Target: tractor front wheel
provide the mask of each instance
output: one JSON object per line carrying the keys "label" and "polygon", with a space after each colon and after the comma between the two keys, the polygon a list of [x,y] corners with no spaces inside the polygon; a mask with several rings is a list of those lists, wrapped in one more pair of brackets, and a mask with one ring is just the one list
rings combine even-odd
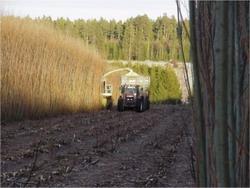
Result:
{"label": "tractor front wheel", "polygon": [[123,100],[124,99],[120,98],[118,100],[118,106],[117,107],[119,112],[125,111],[124,110],[124,105]]}

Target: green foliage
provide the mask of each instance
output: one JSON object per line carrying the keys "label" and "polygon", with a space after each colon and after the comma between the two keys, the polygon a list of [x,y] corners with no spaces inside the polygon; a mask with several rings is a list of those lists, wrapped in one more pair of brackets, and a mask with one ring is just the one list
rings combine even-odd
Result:
{"label": "green foliage", "polygon": [[[150,101],[154,103],[166,103],[164,102],[171,103],[176,103],[180,102],[182,93],[181,94],[180,84],[174,71],[172,67],[160,67],[158,66],[150,67],[146,65],[141,65],[137,64],[131,65],[133,64],[128,64],[127,67],[129,67],[139,74],[147,76],[150,76],[151,81],[150,88]],[[120,63],[115,63],[116,66],[121,67],[126,67]]]}
{"label": "green foliage", "polygon": [[[110,60],[117,60],[121,59],[128,60],[153,60],[155,61],[182,60],[179,54],[179,46],[176,32],[177,22],[174,17],[170,18],[165,15],[154,20],[152,20],[146,15],[131,18],[123,22],[114,20],[108,21],[104,19],[96,20],[97,19],[87,20],[79,19],[71,22],[69,19],[60,18],[54,21],[49,17],[44,17],[37,20],[47,23],[51,23],[56,28],[70,35],[81,38],[85,44],[93,46],[105,57]],[[187,62],[189,60],[189,42],[188,37],[184,33],[183,39],[184,51]],[[189,25],[187,20],[185,20],[186,25]]]}

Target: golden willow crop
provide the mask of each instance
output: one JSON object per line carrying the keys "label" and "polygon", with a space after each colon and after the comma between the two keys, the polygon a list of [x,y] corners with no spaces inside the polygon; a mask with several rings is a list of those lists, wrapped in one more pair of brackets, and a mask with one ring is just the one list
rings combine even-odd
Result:
{"label": "golden willow crop", "polygon": [[100,81],[105,65],[100,56],[93,50],[87,48],[78,40],[65,35],[48,26],[33,21],[28,19],[21,19],[13,17],[2,17],[1,50],[1,113],[2,119],[6,119],[10,120],[14,119],[33,118],[61,113],[70,113],[74,112],[99,109],[101,105],[100,100]]}

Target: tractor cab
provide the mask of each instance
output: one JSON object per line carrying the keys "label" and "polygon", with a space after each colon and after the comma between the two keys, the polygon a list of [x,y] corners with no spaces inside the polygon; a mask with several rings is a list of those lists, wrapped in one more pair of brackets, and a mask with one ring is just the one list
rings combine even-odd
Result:
{"label": "tractor cab", "polygon": [[136,96],[138,93],[138,86],[131,86],[123,85],[125,86],[121,86],[121,94],[129,95]]}

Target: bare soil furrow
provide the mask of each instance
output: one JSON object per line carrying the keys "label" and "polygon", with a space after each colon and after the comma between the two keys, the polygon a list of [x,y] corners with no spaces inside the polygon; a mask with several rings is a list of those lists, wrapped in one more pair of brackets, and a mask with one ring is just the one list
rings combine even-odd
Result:
{"label": "bare soil furrow", "polygon": [[[189,106],[173,105],[152,105],[151,109],[143,113],[138,113],[131,110],[120,113],[115,110],[75,114],[41,120],[34,120],[6,123],[2,126],[1,135],[1,142],[2,146],[1,151],[1,185],[4,186],[181,186],[190,186],[194,185],[191,174],[189,161],[187,160],[189,155],[186,129],[191,130],[191,118]],[[184,167],[180,172],[175,170],[175,167],[180,168]],[[181,178],[181,181],[174,179],[176,173],[177,179]]]}

